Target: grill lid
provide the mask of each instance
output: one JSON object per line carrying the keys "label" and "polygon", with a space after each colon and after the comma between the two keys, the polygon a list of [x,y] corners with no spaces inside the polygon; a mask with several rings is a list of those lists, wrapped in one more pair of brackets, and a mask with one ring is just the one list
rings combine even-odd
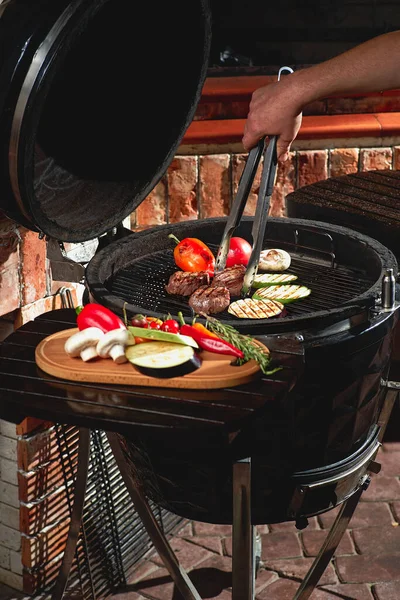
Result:
{"label": "grill lid", "polygon": [[119,223],[143,201],[165,172],[195,112],[207,70],[210,39],[210,17],[206,0],[179,0],[168,3],[129,2],[125,0],[41,0],[40,11],[14,9],[18,2],[9,3],[0,19],[0,34],[8,43],[4,55],[9,57],[9,64],[0,64],[0,81],[7,82],[7,101],[0,108],[3,171],[6,181],[0,202],[0,209],[13,219],[30,228],[62,241],[79,242],[97,237]]}

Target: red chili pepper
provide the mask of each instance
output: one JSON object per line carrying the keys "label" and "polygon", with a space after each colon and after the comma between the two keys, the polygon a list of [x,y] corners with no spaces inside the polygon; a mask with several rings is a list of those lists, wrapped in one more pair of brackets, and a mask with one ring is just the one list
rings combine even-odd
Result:
{"label": "red chili pepper", "polygon": [[161,330],[165,332],[174,333],[179,333],[180,327],[179,322],[174,319],[166,319],[161,326]]}
{"label": "red chili pepper", "polygon": [[226,341],[219,338],[214,338],[208,335],[205,335],[192,326],[186,324],[181,326],[180,333],[183,335],[187,335],[193,338],[198,344],[200,348],[214,353],[231,355],[240,358],[244,358],[243,352]]}
{"label": "red chili pepper", "polygon": [[76,308],[77,318],[77,324],[80,331],[89,327],[96,327],[100,329],[104,332],[110,331],[116,329],[126,329],[124,322],[114,313],[108,308],[96,303],[87,303],[84,307],[80,306]]}
{"label": "red chili pepper", "polygon": [[215,258],[209,247],[199,239],[187,237],[180,241],[171,233],[169,237],[175,240],[177,244],[174,250],[174,258],[177,266],[184,271],[195,272],[205,271],[211,275],[214,275]]}

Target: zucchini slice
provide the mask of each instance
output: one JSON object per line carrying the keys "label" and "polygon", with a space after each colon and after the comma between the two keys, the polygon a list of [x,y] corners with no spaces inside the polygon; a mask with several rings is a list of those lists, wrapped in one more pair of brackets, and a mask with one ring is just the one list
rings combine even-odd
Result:
{"label": "zucchini slice", "polygon": [[197,349],[198,345],[196,341],[189,336],[167,332],[162,331],[154,329],[148,329],[139,327],[129,326],[128,327],[129,332],[135,337],[165,342],[173,343],[190,346],[193,348]]}
{"label": "zucchini slice", "polygon": [[148,376],[159,378],[170,378],[182,376],[191,373],[200,367],[202,363],[201,359],[195,352],[194,348],[187,345],[168,342],[152,341],[154,342],[143,343],[133,346],[126,347],[125,354],[129,362],[141,373]]}
{"label": "zucchini slice", "polygon": [[272,300],[267,299],[257,300],[250,298],[246,298],[244,299],[240,299],[230,304],[228,308],[229,313],[239,318],[260,319],[264,319],[276,316],[280,314],[283,311],[284,307],[282,303]]}
{"label": "zucchini slice", "polygon": [[256,288],[260,288],[275,285],[282,285],[290,283],[298,279],[297,275],[286,273],[265,273],[263,274],[257,274],[254,279],[252,287]]}
{"label": "zucchini slice", "polygon": [[310,295],[311,290],[305,286],[297,285],[292,285],[280,285],[265,287],[256,291],[252,297],[255,300],[262,300],[269,299],[278,301],[283,304],[294,302]]}

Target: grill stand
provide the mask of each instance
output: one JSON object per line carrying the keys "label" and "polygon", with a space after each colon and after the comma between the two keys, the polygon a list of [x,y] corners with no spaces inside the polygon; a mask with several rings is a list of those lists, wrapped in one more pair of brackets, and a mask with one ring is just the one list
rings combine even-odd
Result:
{"label": "grill stand", "polygon": [[[261,557],[261,541],[251,521],[251,459],[247,458],[233,463],[233,521],[232,586],[232,600],[255,600],[255,581]],[[386,388],[385,397],[378,422],[380,429],[376,440],[366,457],[351,470],[358,481],[348,498],[344,502],[313,564],[304,579],[293,600],[308,600],[334,554],[363,493],[370,483],[370,474],[379,472],[380,466],[374,459],[382,442],[391,412],[400,390],[400,383],[389,381],[382,383]],[[108,432],[107,437],[123,480],[134,505],[153,544],[184,600],[202,600],[188,575],[179,562],[168,542],[135,478],[130,472],[117,434]],[[61,600],[65,591],[77,543],[85,496],[89,454],[90,429],[80,428],[80,436],[76,482],[79,481],[75,491],[68,539],[60,571],[52,596],[52,600]],[[300,511],[302,502],[299,498],[305,497],[307,489],[318,486],[331,485],[336,479],[330,478],[305,486],[299,486],[295,492],[292,507]],[[348,477],[352,473],[341,473],[336,480]]]}

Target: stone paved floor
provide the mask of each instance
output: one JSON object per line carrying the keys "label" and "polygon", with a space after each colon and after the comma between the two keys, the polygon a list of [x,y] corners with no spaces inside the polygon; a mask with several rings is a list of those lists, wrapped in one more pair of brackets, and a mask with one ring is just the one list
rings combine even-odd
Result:
{"label": "stone paved floor", "polygon": [[[400,600],[400,408],[397,404],[376,461],[382,464],[382,471],[373,477],[371,484],[356,509],[334,559],[325,572],[318,587],[311,596],[311,600]],[[301,580],[313,561],[336,514],[336,509],[311,519],[308,528],[299,532],[292,523],[259,527],[262,538],[262,566],[256,582],[256,600],[292,600]],[[188,571],[203,600],[231,600],[231,527],[212,525],[190,521],[172,538],[171,544],[184,568]],[[153,553],[148,559],[143,561],[132,576],[127,587],[112,596],[112,600],[183,600],[179,594],[157,555]],[[0,600],[24,600],[25,596],[0,585]]]}

